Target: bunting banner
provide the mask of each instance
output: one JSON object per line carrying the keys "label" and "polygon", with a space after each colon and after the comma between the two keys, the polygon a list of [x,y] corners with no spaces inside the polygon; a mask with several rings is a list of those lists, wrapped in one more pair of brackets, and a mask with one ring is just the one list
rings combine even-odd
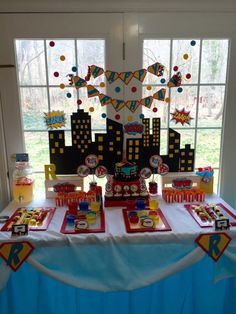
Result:
{"label": "bunting banner", "polygon": [[140,104],[148,108],[150,108],[153,102],[153,97],[151,96],[147,96],[149,97],[146,97],[142,99],[141,98]]}
{"label": "bunting banner", "polygon": [[157,62],[155,64],[148,66],[148,67],[147,71],[159,77],[159,76],[163,76],[164,70],[165,67],[161,64]]}
{"label": "bunting banner", "polygon": [[147,73],[146,69],[140,69],[142,70],[138,70],[134,72],[133,73],[133,77],[134,77],[140,81],[141,82],[143,82],[145,78]]}
{"label": "bunting banner", "polygon": [[88,68],[90,68],[90,72],[93,77],[95,78],[103,74],[104,73],[104,69],[102,69],[102,68],[95,65],[93,65]]}
{"label": "bunting banner", "polygon": [[134,113],[138,107],[140,103],[140,101],[136,100],[129,100],[125,102],[126,107],[132,112]]}
{"label": "bunting banner", "polygon": [[182,82],[182,77],[180,72],[178,72],[174,75],[173,75],[167,84],[167,85],[169,88],[176,87],[180,86]]}
{"label": "bunting banner", "polygon": [[161,101],[164,101],[166,92],[166,90],[167,89],[163,88],[161,89],[155,93],[153,94],[153,98]]}
{"label": "bunting banner", "polygon": [[78,89],[78,88],[85,87],[87,84],[87,82],[83,79],[78,76],[71,76],[71,81],[74,86]]}
{"label": "bunting banner", "polygon": [[121,110],[125,105],[125,101],[116,99],[112,99],[112,105],[113,107],[117,112]]}
{"label": "bunting banner", "polygon": [[[97,96],[98,96],[101,104],[103,106],[111,104],[115,110],[117,112],[126,107],[132,112],[135,112],[137,108],[141,105],[150,108],[152,104],[154,99],[161,101],[165,100],[166,89],[162,88],[151,96],[146,97],[139,100],[129,100],[125,101],[120,99],[114,99],[111,97],[105,94],[101,93],[92,85],[87,85],[86,81],[77,76],[70,75],[70,79],[72,83],[77,89],[86,86],[87,88],[88,97],[91,98]],[[132,72],[123,72],[120,74],[123,74],[122,79],[127,83],[130,79],[130,73]],[[140,77],[144,75],[144,72],[139,72]],[[126,76],[124,74],[127,73]],[[113,76],[114,78],[114,74],[112,74]]]}
{"label": "bunting banner", "polygon": [[147,69],[143,69],[137,70],[133,72],[131,71],[123,72],[119,72],[107,70],[106,71],[102,68],[95,65],[93,65],[89,66],[89,73],[95,78],[105,73],[106,78],[107,80],[110,84],[117,80],[119,77],[127,86],[133,77],[140,81],[141,82],[143,82],[146,76],[147,72],[159,77],[164,75],[165,66],[158,62],[157,62],[147,67]]}
{"label": "bunting banner", "polygon": [[88,98],[95,97],[95,96],[99,96],[100,93],[99,92],[93,85],[87,85],[87,90]]}
{"label": "bunting banner", "polygon": [[131,71],[127,72],[121,72],[119,75],[119,77],[127,86],[133,77],[133,72],[129,72]]}
{"label": "bunting banner", "polygon": [[112,98],[111,97],[101,93],[98,95],[101,105],[104,106],[110,104],[112,102]]}
{"label": "bunting banner", "polygon": [[115,81],[119,78],[119,73],[112,71],[105,71],[105,75],[109,83],[111,83]]}

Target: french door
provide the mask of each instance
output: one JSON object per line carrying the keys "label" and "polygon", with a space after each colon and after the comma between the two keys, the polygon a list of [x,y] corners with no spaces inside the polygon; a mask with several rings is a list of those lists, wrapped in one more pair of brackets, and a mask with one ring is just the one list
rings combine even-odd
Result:
{"label": "french door", "polygon": [[[127,68],[131,59],[135,67],[143,68],[155,62],[160,62],[166,66],[166,74],[164,74],[164,81],[157,81],[147,75],[142,85],[141,97],[149,96],[160,88],[165,86],[168,79],[179,71],[182,72],[182,84],[181,89],[169,89],[167,96],[169,102],[153,102],[152,110],[142,109],[143,113],[151,118],[156,117],[161,117],[161,153],[166,153],[168,142],[167,133],[169,126],[179,132],[183,141],[182,145],[191,144],[195,149],[195,167],[213,166],[215,174],[215,191],[233,206],[236,206],[235,181],[236,169],[232,162],[236,157],[236,153],[234,141],[232,134],[236,134],[236,125],[233,121],[236,116],[236,108],[235,104],[236,94],[234,83],[233,74],[236,68],[236,40],[236,36],[233,30],[236,25],[234,14],[174,13],[162,13],[125,14],[125,22],[126,64]],[[181,110],[190,111],[192,119],[189,124],[180,125],[171,120],[172,116],[176,109]],[[155,106],[158,111],[152,111]]]}
{"label": "french door", "polygon": [[[188,48],[187,54],[192,54],[191,72],[192,81],[184,80],[182,95],[171,89],[166,96],[171,102],[155,102],[148,112],[143,110],[144,106],[140,106],[132,113],[127,107],[118,112],[120,122],[124,124],[134,121],[141,121],[143,113],[151,118],[160,117],[162,121],[161,132],[161,152],[166,154],[168,126],[179,130],[185,142],[196,146],[196,166],[214,166],[216,174],[220,177],[221,195],[234,206],[236,197],[234,180],[236,173],[234,162],[236,155],[234,140],[231,134],[236,134],[236,125],[233,120],[236,115],[236,107],[234,103],[236,92],[233,83],[233,75],[236,69],[236,58],[231,58],[229,65],[229,56],[236,56],[235,18],[229,14],[175,13],[148,13],[140,14],[132,13],[118,14],[111,14],[16,14],[1,15],[0,36],[1,40],[0,59],[3,66],[0,70],[0,101],[3,123],[1,127],[0,146],[1,175],[0,202],[5,205],[9,199],[9,186],[6,174],[8,171],[10,179],[14,162],[13,154],[30,149],[36,139],[44,139],[47,130],[42,126],[42,120],[35,129],[35,123],[41,110],[42,117],[47,108],[56,110],[56,104],[61,109],[65,100],[69,104],[65,112],[73,107],[79,96],[85,104],[85,96],[82,91],[70,92],[69,85],[59,91],[60,80],[53,74],[59,70],[51,55],[57,53],[58,58],[65,57],[65,63],[71,58],[70,64],[82,69],[85,76],[86,69],[84,62],[87,53],[96,65],[119,72],[140,70],[157,61],[161,61],[167,69],[166,82],[148,80],[141,83],[134,79],[126,86],[119,80],[112,84],[106,83],[104,91],[112,97],[128,100],[139,99],[150,95],[164,85],[171,76],[176,62],[184,71],[183,60],[173,58],[176,53],[181,57]],[[20,47],[28,47],[28,54],[31,48],[37,58],[41,58],[41,72],[44,71],[44,80],[38,80],[34,76],[33,59],[30,65],[20,61]],[[184,106],[190,112],[193,118],[190,125],[179,126],[170,122],[171,114],[176,108],[181,110]],[[209,51],[213,49],[211,60],[215,61],[215,45],[219,48],[222,68],[213,79],[205,70],[209,64],[211,55]],[[44,164],[36,148],[34,154],[35,169],[42,180],[42,169],[37,167]],[[114,119],[118,113],[110,106],[104,106],[105,114]],[[34,115],[30,115],[26,102],[34,103]],[[22,77],[15,69],[16,62],[24,66],[21,70]],[[219,116],[215,121],[207,121],[206,117],[212,113],[214,117]],[[202,149],[205,139],[209,139],[208,150]],[[184,103],[181,96],[188,91],[191,97],[185,97]],[[104,54],[96,58],[96,48]],[[196,43],[192,51],[190,43],[193,39]],[[26,107],[19,106],[23,99]],[[104,127],[95,123],[97,129]],[[55,43],[54,47],[49,46],[51,41]],[[71,98],[62,98],[71,93]],[[41,95],[33,99],[31,95]],[[220,18],[225,23],[218,23]],[[38,148],[41,142],[36,142]],[[209,59],[207,64],[206,55]],[[156,107],[157,111],[152,110]]]}
{"label": "french door", "polygon": [[[6,161],[0,164],[4,171],[1,171],[0,203],[6,205],[10,197],[8,193],[14,165],[14,153],[28,151],[35,172],[36,182],[43,184],[43,168],[49,161],[48,134],[44,119],[44,113],[51,111],[61,110],[65,112],[66,120],[65,138],[70,144],[70,114],[76,111],[82,101],[80,108],[91,113],[94,131],[103,131],[105,123],[101,116],[107,116],[114,119],[115,111],[112,106],[101,107],[97,97],[90,100],[87,99],[87,92],[83,88],[76,90],[70,86],[67,74],[72,73],[84,79],[88,70],[88,65],[94,64],[103,68],[109,65],[110,69],[117,71],[123,71],[123,18],[121,14],[11,14],[1,16],[0,27],[0,35],[1,41],[0,58],[2,66],[0,72],[1,112],[4,124],[1,128],[0,146],[2,147],[0,157]],[[111,93],[110,86],[102,87],[102,93]],[[91,83],[100,88],[99,79]],[[6,175],[7,171],[9,175],[9,182]],[[120,97],[123,98],[123,90]]]}

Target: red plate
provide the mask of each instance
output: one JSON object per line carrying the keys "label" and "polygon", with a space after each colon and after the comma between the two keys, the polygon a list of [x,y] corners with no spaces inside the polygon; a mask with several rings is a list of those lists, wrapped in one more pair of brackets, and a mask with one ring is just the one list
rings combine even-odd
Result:
{"label": "red plate", "polygon": [[[44,220],[42,225],[40,226],[29,226],[29,230],[32,231],[46,231],[50,223],[55,212],[56,208],[46,207],[23,207],[16,209],[16,210],[10,218],[3,226],[1,230],[2,231],[11,231],[11,226],[13,223],[14,218],[18,215],[19,211],[24,208],[25,208],[28,213],[37,209],[39,209],[41,213],[44,211],[48,211],[45,219]],[[20,221],[19,221],[16,223],[25,223]]]}
{"label": "red plate", "polygon": [[[159,217],[159,221],[157,225],[154,227],[141,227],[139,223],[135,224],[132,224],[130,223],[128,214],[130,211],[130,210],[125,208],[124,210],[123,208],[123,215],[126,228],[126,230],[128,233],[143,232],[155,232],[170,231],[172,230],[164,215],[160,209],[155,210],[157,213]],[[148,212],[151,210],[148,208],[144,210]],[[133,210],[137,212],[139,211],[137,210]]]}
{"label": "red plate", "polygon": [[73,227],[73,226],[68,225],[66,217],[67,217],[68,211],[66,211],[61,228],[60,232],[64,234],[70,234],[89,233],[101,233],[105,232],[105,217],[103,209],[102,210],[101,208],[99,217],[98,217],[96,222],[95,227],[90,227],[86,229],[75,230]]}
{"label": "red plate", "polygon": [[[211,221],[205,221],[207,222],[202,221],[195,211],[193,210],[191,206],[193,205],[198,206],[202,204],[186,204],[184,205],[187,210],[199,225],[200,227],[205,228],[213,227],[214,225],[214,220],[210,222]],[[228,218],[231,226],[236,226],[236,216],[230,209],[226,208],[223,204],[219,203],[215,204],[220,210],[225,217]],[[217,216],[216,213],[215,215]],[[219,218],[220,220],[220,217]]]}

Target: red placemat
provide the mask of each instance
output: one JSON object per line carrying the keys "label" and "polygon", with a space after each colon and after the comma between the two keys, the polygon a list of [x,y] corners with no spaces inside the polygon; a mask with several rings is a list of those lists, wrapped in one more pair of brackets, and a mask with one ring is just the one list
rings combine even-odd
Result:
{"label": "red placemat", "polygon": [[[184,206],[201,228],[206,228],[213,227],[215,222],[215,221],[213,218],[212,221],[206,220],[208,221],[202,221],[198,214],[197,213],[193,208],[193,206],[206,206],[209,204],[185,204]],[[220,211],[224,216],[224,217],[228,218],[231,226],[236,226],[236,215],[229,209],[222,204],[220,203],[216,203],[218,204],[215,204]],[[219,217],[214,211],[215,217],[215,219],[221,219],[220,215]]]}
{"label": "red placemat", "polygon": [[[170,231],[172,230],[170,226],[161,209],[157,209],[155,210],[158,216],[159,216],[159,220],[157,224],[153,227],[145,227],[141,226],[140,222],[136,223],[137,224],[130,223],[129,216],[129,212],[131,212],[130,210],[125,208],[124,210],[123,208],[123,215],[126,228],[126,231],[129,233],[142,232],[157,232]],[[151,210],[149,208],[144,210],[147,214],[148,215]],[[132,212],[137,212],[137,215],[139,211],[137,210],[132,210]]]}
{"label": "red placemat", "polygon": [[68,224],[67,221],[67,216],[69,213],[67,210],[66,213],[65,213],[61,228],[60,232],[64,234],[70,234],[89,233],[101,233],[105,232],[105,217],[103,209],[102,210],[101,208],[100,213],[97,217],[96,222],[95,224],[88,227],[89,228],[83,229],[75,230],[73,225]]}
{"label": "red placemat", "polygon": [[[23,207],[16,209],[12,216],[9,219],[3,226],[0,231],[11,231],[11,226],[14,224],[24,224],[22,223],[28,224],[30,232],[31,231],[46,231],[50,223],[55,212],[56,208],[48,207]],[[33,226],[30,222],[31,219],[35,219],[35,223]],[[33,217],[30,219],[26,219],[29,218],[29,216]]]}

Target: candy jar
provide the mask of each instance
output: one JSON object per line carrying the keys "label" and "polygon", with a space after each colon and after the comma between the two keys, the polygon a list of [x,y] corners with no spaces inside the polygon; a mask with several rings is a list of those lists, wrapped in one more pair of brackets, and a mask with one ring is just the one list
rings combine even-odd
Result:
{"label": "candy jar", "polygon": [[33,172],[32,168],[29,163],[28,158],[24,158],[22,162],[21,159],[16,159],[15,166],[15,168],[13,172],[13,195],[14,201],[18,202],[19,203],[24,203],[31,202],[33,197],[33,186],[34,182],[33,177]]}

